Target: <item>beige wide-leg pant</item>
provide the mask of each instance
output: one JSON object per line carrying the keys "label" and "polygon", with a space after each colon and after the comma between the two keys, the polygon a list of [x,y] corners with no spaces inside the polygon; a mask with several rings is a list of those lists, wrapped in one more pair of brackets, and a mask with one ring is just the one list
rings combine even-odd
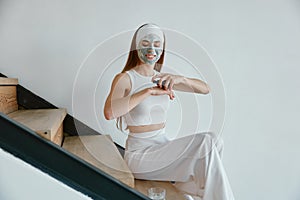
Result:
{"label": "beige wide-leg pant", "polygon": [[168,140],[165,133],[165,128],[161,130],[136,134],[130,133],[127,139],[124,158],[136,179],[168,181],[175,181],[175,186],[181,191],[192,196],[200,197],[204,200],[235,200],[221,160],[223,148],[223,141],[212,133],[200,133],[172,140]]}

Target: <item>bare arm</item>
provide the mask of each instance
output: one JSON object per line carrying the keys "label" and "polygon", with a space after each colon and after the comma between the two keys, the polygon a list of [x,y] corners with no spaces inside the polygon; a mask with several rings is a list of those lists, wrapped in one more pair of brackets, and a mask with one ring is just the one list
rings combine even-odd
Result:
{"label": "bare arm", "polygon": [[166,94],[168,95],[172,92],[170,91],[163,90],[159,88],[147,88],[136,93],[132,95],[128,95],[131,89],[131,85],[129,77],[126,73],[119,73],[114,79],[111,88],[111,90],[106,100],[104,108],[104,115],[107,120],[109,120],[114,119],[123,115],[127,113],[145,99],[151,95],[162,95]]}
{"label": "bare arm", "polygon": [[166,80],[165,85],[169,87],[169,89],[179,90],[180,91],[197,93],[204,94],[208,94],[209,92],[209,86],[203,81],[199,79],[192,78],[188,78],[183,76],[170,74],[165,73],[161,73],[152,78],[154,79],[158,78],[160,79],[158,83],[159,87],[163,88],[162,87],[162,82]]}
{"label": "bare arm", "polygon": [[188,92],[198,93],[203,94],[207,94],[211,91],[209,91],[209,87],[206,83],[201,80],[192,78],[183,77],[181,81],[181,82],[178,83],[174,85],[174,89],[177,90]]}

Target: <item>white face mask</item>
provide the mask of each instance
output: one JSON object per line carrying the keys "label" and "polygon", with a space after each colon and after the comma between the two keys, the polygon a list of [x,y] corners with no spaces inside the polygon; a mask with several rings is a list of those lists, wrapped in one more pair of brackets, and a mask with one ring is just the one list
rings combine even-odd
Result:
{"label": "white face mask", "polygon": [[136,43],[138,55],[140,59],[143,63],[149,64],[151,65],[155,63],[159,60],[163,50],[163,46],[164,40],[163,33],[160,28],[154,25],[150,24],[149,24],[139,29],[139,30],[137,34],[136,41]]}

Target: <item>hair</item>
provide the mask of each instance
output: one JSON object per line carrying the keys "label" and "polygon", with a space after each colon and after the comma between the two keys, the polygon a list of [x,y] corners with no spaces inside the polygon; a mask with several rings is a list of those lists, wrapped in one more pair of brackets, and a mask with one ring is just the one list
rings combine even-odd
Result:
{"label": "hair", "polygon": [[[132,39],[130,50],[127,60],[127,61],[122,71],[122,73],[126,72],[126,71],[130,70],[136,66],[137,66],[140,60],[139,61],[138,53],[136,49],[136,36],[138,31],[143,27],[149,24],[150,23],[146,23],[142,25],[135,31],[135,32]],[[164,39],[163,50],[159,60],[155,63],[154,69],[159,72],[160,72],[164,62],[165,49],[166,41],[165,36],[164,34]],[[118,129],[122,131],[123,131],[123,125],[122,127],[123,122],[122,117],[118,117],[117,120],[116,124]]]}

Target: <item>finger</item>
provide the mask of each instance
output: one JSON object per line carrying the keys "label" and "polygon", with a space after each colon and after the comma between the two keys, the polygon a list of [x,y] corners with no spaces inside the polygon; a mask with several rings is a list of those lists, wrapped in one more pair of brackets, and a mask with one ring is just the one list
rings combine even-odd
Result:
{"label": "finger", "polygon": [[172,98],[173,100],[175,97],[174,92],[171,90],[170,89]]}
{"label": "finger", "polygon": [[161,77],[158,81],[157,85],[161,88],[162,86],[163,79]]}
{"label": "finger", "polygon": [[172,78],[169,85],[169,89],[172,90],[173,90],[174,82],[174,80]]}
{"label": "finger", "polygon": [[169,95],[170,93],[170,91],[168,91],[158,87],[158,86],[154,87],[153,86],[154,93],[151,95]]}
{"label": "finger", "polygon": [[164,89],[170,89],[169,86],[171,79],[172,78],[168,77],[163,85],[164,87]]}
{"label": "finger", "polygon": [[173,93],[171,94],[170,95],[170,99],[173,100],[174,100],[175,97]]}
{"label": "finger", "polygon": [[157,80],[155,79],[158,79],[157,75],[153,76],[151,80],[153,82]]}
{"label": "finger", "polygon": [[158,84],[162,89],[162,85],[163,81],[167,79],[168,77],[167,76],[163,76],[163,78],[162,76],[158,82]]}

